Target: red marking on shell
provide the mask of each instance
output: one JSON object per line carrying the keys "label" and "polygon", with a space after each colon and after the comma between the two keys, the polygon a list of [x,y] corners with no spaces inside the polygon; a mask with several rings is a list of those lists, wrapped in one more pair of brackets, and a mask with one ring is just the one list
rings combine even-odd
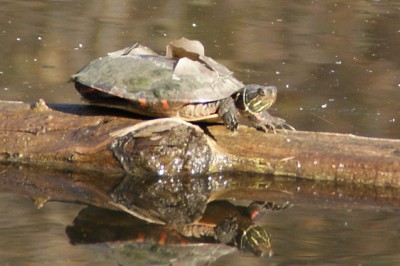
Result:
{"label": "red marking on shell", "polygon": [[161,232],[159,242],[158,241],[159,245],[164,245],[167,237],[167,233],[165,232]]}
{"label": "red marking on shell", "polygon": [[141,108],[146,108],[148,106],[147,102],[145,98],[139,98],[138,101]]}
{"label": "red marking on shell", "polygon": [[139,243],[143,243],[145,239],[145,234],[140,232],[140,234],[139,232],[136,238],[136,242]]}
{"label": "red marking on shell", "polygon": [[160,101],[162,105],[162,109],[164,110],[168,110],[170,108],[167,100],[165,99],[161,99]]}

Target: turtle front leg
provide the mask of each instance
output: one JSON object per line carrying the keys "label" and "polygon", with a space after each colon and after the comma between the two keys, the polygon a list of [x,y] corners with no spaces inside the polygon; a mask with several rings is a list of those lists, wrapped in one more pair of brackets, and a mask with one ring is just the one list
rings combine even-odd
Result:
{"label": "turtle front leg", "polygon": [[232,131],[235,131],[238,127],[239,122],[238,121],[239,112],[236,108],[234,101],[231,97],[229,97],[221,101],[218,110],[218,114],[222,119],[226,127]]}
{"label": "turtle front leg", "polygon": [[260,129],[268,133],[271,129],[275,134],[276,132],[276,128],[280,128],[285,130],[287,129],[291,130],[295,130],[295,128],[286,122],[284,119],[270,115],[267,111],[263,111],[265,112],[249,114],[246,116],[254,127],[258,129]]}

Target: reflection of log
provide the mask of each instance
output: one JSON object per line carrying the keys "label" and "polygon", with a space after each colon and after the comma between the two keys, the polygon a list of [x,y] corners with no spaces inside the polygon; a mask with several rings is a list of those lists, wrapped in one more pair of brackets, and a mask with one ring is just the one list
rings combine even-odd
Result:
{"label": "reflection of log", "polygon": [[[187,168],[197,173],[214,172],[221,170],[230,170],[298,177],[310,179],[340,181],[398,188],[400,184],[400,140],[376,139],[337,134],[310,132],[291,132],[275,134],[266,134],[247,127],[240,127],[239,132],[232,134],[220,125],[206,127],[217,145],[206,135],[211,152],[204,151],[197,145],[191,152],[195,151],[204,158],[192,158],[179,169],[160,169],[165,172],[171,170],[173,174]],[[112,116],[103,116],[93,112],[101,110],[78,106],[68,106],[49,108],[43,103],[39,103],[32,107],[26,104],[11,102],[0,102],[0,162],[12,162],[44,165],[53,168],[97,171],[120,174],[126,171],[140,174],[142,170],[130,169],[123,162],[129,154],[119,155],[110,148],[114,140],[123,135],[120,130],[142,121],[136,119]],[[143,171],[159,171],[160,162],[165,163],[165,154],[151,165],[151,161],[135,162],[135,167],[139,167],[141,163],[147,163]],[[175,145],[177,149],[168,156],[174,156],[183,144],[169,140],[168,149]],[[190,142],[194,136],[189,136],[185,141]],[[135,146],[146,150],[149,146]],[[180,139],[177,132],[172,138]],[[142,155],[136,150],[134,156]],[[132,144],[124,142],[125,147]],[[201,137],[202,133],[195,133]],[[59,109],[64,111],[57,111],[53,109]]]}

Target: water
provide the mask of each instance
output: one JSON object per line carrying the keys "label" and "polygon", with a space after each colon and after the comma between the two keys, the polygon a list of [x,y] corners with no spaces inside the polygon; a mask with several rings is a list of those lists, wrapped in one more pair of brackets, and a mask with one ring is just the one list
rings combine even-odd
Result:
{"label": "water", "polygon": [[71,246],[65,233],[66,226],[71,223],[73,219],[82,206],[73,204],[59,203],[51,203],[42,209],[38,210],[34,207],[33,202],[29,199],[9,194],[0,194],[0,210],[2,210],[0,217],[0,265],[86,265],[90,264],[97,265],[113,265],[111,261],[108,261],[104,258],[97,258],[96,255],[84,249]]}
{"label": "water", "polygon": [[[345,205],[332,202],[319,204],[308,202],[298,202],[291,208],[281,212],[271,214],[261,220],[260,224],[266,227],[271,235],[275,256],[260,258],[235,252],[219,258],[211,265],[265,265],[288,264],[327,264],[382,264],[387,265],[400,263],[400,255],[398,249],[400,242],[400,217],[397,211],[392,209],[362,208],[352,205]],[[143,253],[133,261],[131,254],[119,254],[120,250],[101,247],[90,248],[70,245],[64,230],[72,221],[83,206],[63,203],[50,203],[40,210],[35,209],[32,202],[28,199],[4,193],[0,198],[0,209],[4,211],[0,217],[0,265],[117,265],[122,262],[127,263],[121,265],[137,265],[138,258],[143,258]],[[216,247],[210,249],[215,251]]]}
{"label": "water", "polygon": [[[336,132],[388,138],[400,138],[400,57],[400,4],[396,1],[319,1],[315,0],[265,1],[234,1],[184,0],[161,1],[4,1],[0,14],[0,99],[33,102],[40,98],[53,103],[81,103],[80,97],[68,81],[71,74],[91,60],[139,41],[163,54],[167,42],[182,36],[202,41],[208,54],[234,71],[236,77],[246,83],[274,84],[279,88],[278,101],[270,112],[284,118],[299,130]],[[250,262],[256,265],[283,263],[330,263],[337,264],[352,263],[398,263],[399,214],[392,210],[335,207],[334,203],[321,206],[305,202],[287,211],[271,215],[263,223],[270,228],[276,253],[272,258],[255,258],[235,253],[219,259],[215,265],[238,265]],[[29,200],[8,194],[2,194],[1,202],[0,227],[0,265],[89,265],[93,264],[116,265],[114,260],[88,249],[69,245],[64,232],[66,225],[70,224],[81,206],[72,204],[52,203],[37,211]]]}
{"label": "water", "polygon": [[2,13],[0,17],[0,57],[0,98],[10,100],[34,101],[41,97],[50,102],[75,103],[81,100],[68,81],[71,74],[91,60],[139,41],[162,53],[168,41],[182,36],[201,40],[205,46],[207,54],[225,64],[245,83],[267,83],[277,85],[280,91],[278,101],[273,112],[288,119],[298,129],[352,133],[369,136],[395,138],[399,136],[399,112],[398,101],[400,94],[399,55],[399,4],[395,1],[359,1],[355,4],[344,1],[288,1],[283,5],[277,2],[239,1],[216,2],[212,1],[175,1],[106,1],[100,6],[97,1],[74,2],[62,1],[2,1]]}

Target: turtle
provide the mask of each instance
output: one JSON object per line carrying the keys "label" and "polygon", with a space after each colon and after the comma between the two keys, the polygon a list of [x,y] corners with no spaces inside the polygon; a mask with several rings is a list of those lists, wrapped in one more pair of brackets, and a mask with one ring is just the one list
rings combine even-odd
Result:
{"label": "turtle", "polygon": [[253,127],[267,132],[271,130],[276,133],[275,128],[280,128],[294,130],[284,119],[272,116],[266,111],[275,103],[277,96],[277,90],[276,86],[251,84],[246,85],[234,78],[231,71],[213,59],[205,55],[203,45],[198,41],[182,38],[167,45],[167,52],[165,56],[159,55],[146,46],[136,43],[132,46],[109,54],[105,57],[101,57],[87,64],[71,77],[77,90],[85,99],[94,104],[122,109],[138,114],[153,117],[178,117],[190,122],[201,121],[214,122],[221,119],[228,130],[234,131],[238,129],[240,115],[246,118]]}

